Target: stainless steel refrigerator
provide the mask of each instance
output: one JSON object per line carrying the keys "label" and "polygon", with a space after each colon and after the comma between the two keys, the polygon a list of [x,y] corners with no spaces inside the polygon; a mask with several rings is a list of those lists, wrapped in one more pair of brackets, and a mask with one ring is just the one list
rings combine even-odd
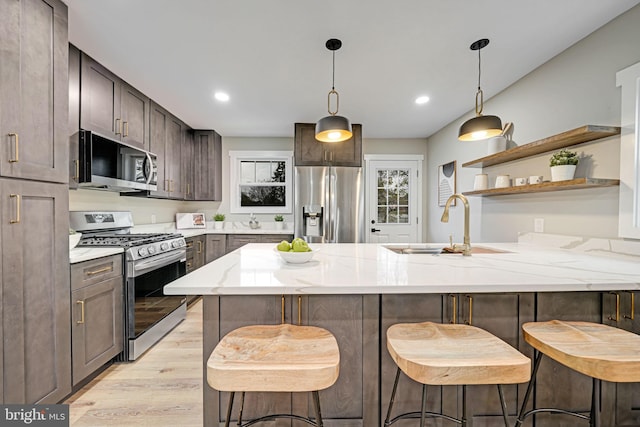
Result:
{"label": "stainless steel refrigerator", "polygon": [[295,170],[294,198],[295,222],[295,237],[301,237],[310,243],[359,243],[365,241],[364,192],[364,180],[361,167],[297,166]]}

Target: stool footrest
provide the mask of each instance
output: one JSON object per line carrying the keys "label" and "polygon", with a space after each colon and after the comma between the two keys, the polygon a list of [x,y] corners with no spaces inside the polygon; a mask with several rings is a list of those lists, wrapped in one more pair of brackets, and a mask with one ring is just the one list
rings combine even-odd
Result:
{"label": "stool footrest", "polygon": [[559,408],[538,408],[526,412],[517,422],[516,426],[521,424],[528,417],[540,413],[557,413],[567,415],[569,415],[586,420],[590,420],[591,419],[590,415],[585,415],[584,413],[576,412]]}
{"label": "stool footrest", "polygon": [[[384,426],[387,427],[402,419],[420,419],[423,413],[415,411],[417,412],[410,412],[398,415],[389,421],[384,423]],[[458,424],[462,424],[462,420],[444,414],[426,411],[425,413],[426,418],[442,418],[454,422]]]}
{"label": "stool footrest", "polygon": [[273,420],[281,418],[286,418],[301,421],[313,426],[318,426],[317,422],[312,419],[293,414],[271,414],[273,415],[268,415],[257,418],[242,424],[240,427],[247,427],[256,424],[260,422]]}

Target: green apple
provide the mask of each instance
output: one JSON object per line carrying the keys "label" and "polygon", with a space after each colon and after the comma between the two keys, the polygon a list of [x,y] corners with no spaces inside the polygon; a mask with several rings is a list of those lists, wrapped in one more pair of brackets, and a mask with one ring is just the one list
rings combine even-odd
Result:
{"label": "green apple", "polygon": [[306,252],[311,251],[306,241],[305,241],[301,239],[297,241],[295,240],[293,241],[292,246],[294,252]]}
{"label": "green apple", "polygon": [[289,251],[291,248],[291,244],[287,241],[283,240],[277,245],[277,249],[284,252]]}

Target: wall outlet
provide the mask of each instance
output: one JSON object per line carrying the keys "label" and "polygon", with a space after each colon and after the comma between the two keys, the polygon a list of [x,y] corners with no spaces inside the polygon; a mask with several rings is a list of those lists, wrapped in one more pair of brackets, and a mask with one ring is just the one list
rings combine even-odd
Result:
{"label": "wall outlet", "polygon": [[545,232],[544,231],[544,219],[542,218],[535,218],[534,221],[534,232],[541,233]]}
{"label": "wall outlet", "polygon": [[156,216],[157,215],[153,214],[151,216],[151,224],[155,224],[156,222]]}

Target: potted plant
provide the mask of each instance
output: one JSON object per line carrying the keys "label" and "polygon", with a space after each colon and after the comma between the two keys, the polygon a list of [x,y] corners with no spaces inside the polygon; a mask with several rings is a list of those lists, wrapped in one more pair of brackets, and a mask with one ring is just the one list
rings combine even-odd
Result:
{"label": "potted plant", "polygon": [[276,215],[274,216],[275,226],[276,230],[282,230],[283,228],[284,217],[281,215]]}
{"label": "potted plant", "polygon": [[214,215],[214,229],[223,229],[224,225],[225,215],[220,213],[218,213]]}
{"label": "potted plant", "polygon": [[576,152],[562,149],[560,152],[554,153],[550,159],[551,177],[551,182],[570,180],[574,178],[575,170],[579,160]]}

